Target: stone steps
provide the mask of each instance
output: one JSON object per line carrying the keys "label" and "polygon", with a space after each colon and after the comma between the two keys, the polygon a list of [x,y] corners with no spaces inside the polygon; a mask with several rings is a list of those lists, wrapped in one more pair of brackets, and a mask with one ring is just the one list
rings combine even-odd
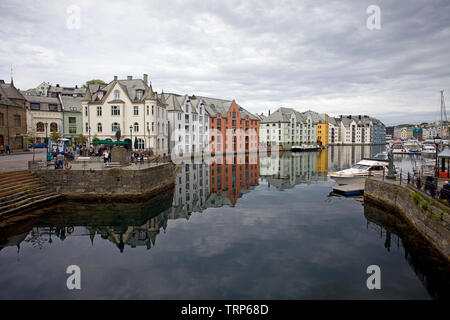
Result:
{"label": "stone steps", "polygon": [[62,196],[49,190],[45,183],[38,177],[34,175],[31,171],[24,170],[22,171],[5,172],[0,174],[0,219],[7,216],[18,214],[25,211],[30,210],[36,207],[55,200]]}
{"label": "stone steps", "polygon": [[11,205],[0,208],[0,218],[6,217],[27,211],[56,200],[62,196],[60,194],[52,193],[45,193],[45,194],[33,197],[27,199]]}

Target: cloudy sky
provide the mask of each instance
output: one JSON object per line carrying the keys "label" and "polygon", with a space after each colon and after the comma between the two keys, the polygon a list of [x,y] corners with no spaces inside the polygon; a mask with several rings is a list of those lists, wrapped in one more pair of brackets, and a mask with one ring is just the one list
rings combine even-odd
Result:
{"label": "cloudy sky", "polygon": [[[372,0],[334,1],[329,0],[281,1],[172,1],[168,0],[158,1],[77,1],[34,1],[0,0],[0,79],[9,80],[11,63],[14,70],[14,80],[17,87],[24,89],[35,87],[43,81],[69,86],[80,85],[91,78],[110,82],[114,75],[141,77],[143,73],[148,73],[154,89],[158,91],[193,94],[236,100],[240,104],[252,112],[266,112],[282,106],[295,108],[301,111],[309,109],[334,115],[356,113],[367,114],[378,117],[387,124],[438,120],[440,107],[440,90],[444,90],[450,106],[450,2],[446,0]],[[380,7],[381,28],[370,30],[367,26],[367,21],[373,13],[366,13],[370,4]],[[79,29],[76,22],[76,9],[80,12]]]}

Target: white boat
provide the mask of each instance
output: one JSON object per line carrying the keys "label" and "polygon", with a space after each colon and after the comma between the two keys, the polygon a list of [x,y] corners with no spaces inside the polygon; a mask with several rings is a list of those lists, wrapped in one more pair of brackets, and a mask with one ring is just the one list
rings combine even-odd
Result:
{"label": "white boat", "polygon": [[299,146],[292,146],[291,149],[292,152],[307,151],[317,151],[321,148],[317,145],[303,145]]}
{"label": "white boat", "polygon": [[367,177],[372,176],[383,176],[383,170],[387,176],[387,170],[388,162],[386,161],[375,159],[363,159],[356,164],[351,168],[335,172],[332,172],[327,175],[334,180],[340,185],[359,183],[363,183]]}
{"label": "white boat", "polygon": [[406,154],[408,153],[406,148],[404,147],[403,143],[399,142],[395,142],[395,144],[394,142],[390,148],[391,149],[393,154]]}
{"label": "white boat", "polygon": [[423,155],[435,155],[436,153],[436,149],[434,145],[428,144],[423,144],[422,149],[422,151],[421,151]]}

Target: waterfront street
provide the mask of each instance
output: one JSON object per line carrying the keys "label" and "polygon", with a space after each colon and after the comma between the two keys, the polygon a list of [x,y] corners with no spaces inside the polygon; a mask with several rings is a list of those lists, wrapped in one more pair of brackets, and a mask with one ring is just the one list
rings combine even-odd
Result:
{"label": "waterfront street", "polygon": [[[0,155],[0,171],[24,170],[28,169],[28,161],[33,161],[33,151],[28,151],[30,152],[13,153],[9,155]],[[46,161],[46,151],[45,147],[40,149],[35,149],[35,160],[39,160]]]}

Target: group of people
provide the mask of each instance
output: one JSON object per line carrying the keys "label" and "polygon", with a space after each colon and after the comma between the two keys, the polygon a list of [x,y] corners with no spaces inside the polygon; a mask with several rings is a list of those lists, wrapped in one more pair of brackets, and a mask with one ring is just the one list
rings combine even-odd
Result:
{"label": "group of people", "polygon": [[144,150],[135,150],[131,152],[131,161],[135,163],[139,162],[143,162],[145,157],[148,157],[150,154],[147,152],[142,151]]}

